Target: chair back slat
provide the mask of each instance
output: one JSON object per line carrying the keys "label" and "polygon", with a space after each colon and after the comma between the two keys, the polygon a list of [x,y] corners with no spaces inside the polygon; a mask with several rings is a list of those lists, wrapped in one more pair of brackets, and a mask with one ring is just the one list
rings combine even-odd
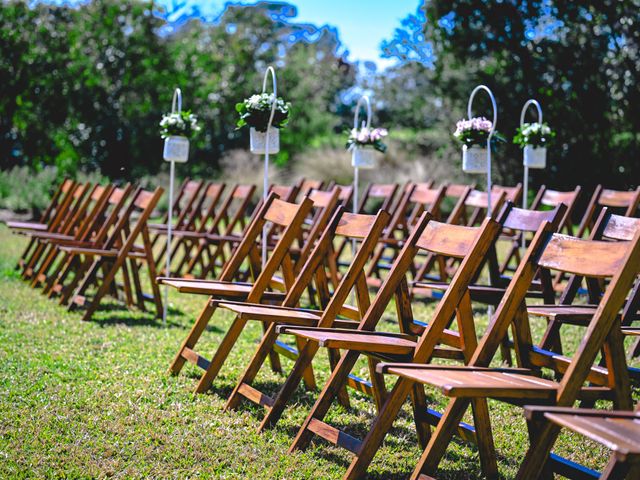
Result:
{"label": "chair back slat", "polygon": [[569,206],[574,204],[575,200],[579,193],[579,189],[572,191],[560,191],[545,189],[541,199],[540,198],[540,203],[545,206],[554,207],[561,203],[563,203]]}
{"label": "chair back slat", "polygon": [[134,202],[135,207],[141,210],[145,210],[149,205],[153,201],[155,192],[140,190],[136,196]]}
{"label": "chair back slat", "polygon": [[604,278],[613,276],[619,270],[626,257],[629,247],[628,241],[615,243],[610,242],[582,240],[562,234],[553,234],[538,263],[542,267],[563,272],[594,278]]}
{"label": "chair back slat", "polygon": [[338,225],[336,229],[336,234],[352,238],[361,239],[366,237],[370,231],[378,216],[362,214],[356,214],[344,212],[341,217]]}
{"label": "chair back slat", "polygon": [[603,237],[608,239],[617,240],[628,241],[632,240],[637,231],[640,230],[640,218],[629,217],[613,214],[612,213],[602,233]]}
{"label": "chair back slat", "polygon": [[274,199],[274,200],[267,211],[264,216],[266,220],[282,227],[285,227],[289,225],[298,213],[299,209],[299,205],[290,203],[279,199]]}
{"label": "chair back slat", "polygon": [[432,220],[428,224],[418,240],[417,245],[420,248],[431,252],[449,257],[464,258],[474,244],[480,227],[469,227],[457,225],[451,225]]}
{"label": "chair back slat", "polygon": [[531,232],[536,232],[542,223],[546,221],[553,222],[561,206],[557,206],[553,210],[543,211],[524,209],[513,207],[507,216],[504,222],[504,228],[513,230]]}
{"label": "chair back slat", "polygon": [[626,208],[636,201],[638,195],[638,191],[620,191],[608,189],[603,189],[600,195],[598,204],[610,207],[617,207]]}

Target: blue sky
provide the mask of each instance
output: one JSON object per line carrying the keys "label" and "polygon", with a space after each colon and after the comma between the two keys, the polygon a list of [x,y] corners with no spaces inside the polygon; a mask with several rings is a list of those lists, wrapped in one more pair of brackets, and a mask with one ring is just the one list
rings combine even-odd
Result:
{"label": "blue sky", "polygon": [[[311,23],[321,26],[327,24],[337,27],[342,41],[346,48],[350,53],[349,60],[375,61],[380,68],[393,64],[395,60],[381,59],[380,44],[382,40],[391,38],[395,29],[400,26],[400,21],[409,14],[416,12],[422,0],[291,0],[288,2],[298,7],[298,15],[293,21],[304,23]],[[206,17],[214,18],[221,12],[225,1],[195,0],[160,0],[157,2],[170,9],[179,6],[183,9],[196,5]],[[251,4],[256,2],[250,1],[234,2],[235,3]]]}

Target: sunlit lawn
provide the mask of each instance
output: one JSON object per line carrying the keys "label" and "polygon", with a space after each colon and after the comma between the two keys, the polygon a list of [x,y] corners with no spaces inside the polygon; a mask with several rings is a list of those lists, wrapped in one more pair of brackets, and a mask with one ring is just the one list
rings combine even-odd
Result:
{"label": "sunlit lawn", "polygon": [[[70,313],[20,280],[13,269],[25,240],[11,235],[4,226],[0,227],[0,478],[96,477],[315,478],[341,478],[351,454],[317,440],[306,453],[287,454],[287,447],[316,397],[316,393],[300,391],[276,428],[263,434],[255,433],[262,412],[259,407],[245,405],[237,412],[222,412],[224,402],[259,338],[262,327],[250,324],[209,394],[194,396],[191,392],[198,371],[189,364],[177,378],[166,375],[166,368],[204,301],[201,297],[172,294],[169,323],[166,328],[149,313],[130,312],[113,304],[99,312],[91,323],[80,322],[80,313]],[[408,406],[369,470],[371,478],[407,478],[420,454]],[[490,403],[501,474],[506,478],[512,478],[529,442],[521,410],[498,403]],[[476,449],[457,441],[449,449],[437,478],[475,478],[480,476]],[[375,408],[369,398],[353,393],[351,409],[334,408],[327,419],[331,424],[346,426],[356,436],[364,436]],[[557,451],[594,468],[602,468],[608,453],[578,436],[564,435]],[[200,350],[211,353],[230,320],[228,315],[217,314]],[[326,355],[318,355],[317,370],[321,386],[327,374]],[[282,378],[266,369],[260,380],[273,387]],[[432,307],[416,306],[416,318],[427,319]],[[443,397],[429,391],[434,408],[442,408]],[[392,328],[390,308],[382,328]]]}

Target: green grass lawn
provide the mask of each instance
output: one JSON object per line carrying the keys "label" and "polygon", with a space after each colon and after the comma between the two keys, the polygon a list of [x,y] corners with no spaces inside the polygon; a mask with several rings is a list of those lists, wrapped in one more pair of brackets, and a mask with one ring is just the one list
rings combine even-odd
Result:
{"label": "green grass lawn", "polygon": [[[351,457],[349,453],[316,439],[308,451],[289,455],[286,450],[317,394],[300,390],[276,428],[263,434],[255,433],[262,412],[259,407],[244,405],[236,412],[222,412],[224,402],[260,338],[260,325],[249,325],[210,393],[194,396],[191,392],[199,372],[189,364],[178,377],[167,376],[166,370],[205,298],[171,293],[172,308],[167,329],[149,313],[130,312],[113,304],[97,313],[91,322],[81,322],[79,313],[70,313],[21,281],[12,269],[24,245],[24,238],[12,236],[4,226],[0,226],[0,478],[88,477],[253,478],[272,479],[341,478]],[[420,454],[407,405],[369,470],[370,478],[407,478]],[[501,474],[512,479],[529,442],[521,410],[494,402],[490,404]],[[438,478],[479,478],[479,463],[476,449],[461,442],[453,442],[441,467]],[[327,419],[330,423],[347,427],[354,435],[363,436],[375,411],[374,402],[354,392],[351,409],[334,408]],[[609,453],[580,437],[564,434],[556,451],[593,468],[602,468]],[[203,352],[212,353],[231,317],[218,313],[198,348]],[[327,374],[326,354],[317,357],[319,384],[323,384]],[[267,371],[259,377],[266,387],[282,382],[279,375]],[[416,317],[427,320],[432,307],[416,306]],[[442,396],[428,391],[435,409],[444,405]],[[389,320],[382,326],[395,328]],[[580,338],[577,330],[574,345]]]}

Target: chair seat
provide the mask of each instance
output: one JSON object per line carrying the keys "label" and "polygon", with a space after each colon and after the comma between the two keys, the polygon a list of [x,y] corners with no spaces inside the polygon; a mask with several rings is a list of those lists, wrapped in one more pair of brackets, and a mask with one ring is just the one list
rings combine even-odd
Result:
{"label": "chair seat", "polygon": [[570,323],[580,325],[586,325],[592,318],[596,310],[597,306],[591,305],[532,305],[527,308],[528,313],[534,315],[552,319],[565,323]]}
{"label": "chair seat", "polygon": [[450,367],[427,365],[401,365],[395,366],[392,364],[384,366],[384,371],[425,384],[428,384],[440,389],[445,395],[452,397],[487,397],[520,399],[529,398],[553,400],[559,387],[558,383],[531,375],[525,374],[523,369],[510,369],[470,367]]}
{"label": "chair seat", "polygon": [[227,303],[220,303],[219,307],[229,310],[239,315],[244,319],[293,324],[308,325],[316,325],[321,316],[322,312],[318,311],[314,312],[307,310],[301,310],[280,308],[253,304]]}
{"label": "chair seat", "polygon": [[601,416],[595,416],[591,414],[581,414],[579,410],[574,413],[545,413],[546,418],[559,425],[577,432],[594,441],[601,443],[613,451],[626,455],[640,455],[640,414],[635,419],[625,418],[607,417],[606,412]]}
{"label": "chair seat", "polygon": [[282,327],[277,330],[281,333],[292,334],[310,340],[317,341],[321,347],[332,348],[341,348],[378,353],[401,354],[412,354],[417,344],[412,338],[406,335],[399,334],[368,332],[359,331],[355,332],[347,330],[335,329],[324,329],[320,328],[312,329],[302,329]]}
{"label": "chair seat", "polygon": [[231,297],[245,298],[251,291],[252,285],[245,283],[236,283],[213,281],[159,277],[157,283],[175,288],[182,293],[187,293],[209,295],[219,295]]}
{"label": "chair seat", "polygon": [[12,229],[23,230],[29,230],[46,231],[48,227],[47,224],[35,222],[8,221],[10,222],[6,222],[7,227]]}

